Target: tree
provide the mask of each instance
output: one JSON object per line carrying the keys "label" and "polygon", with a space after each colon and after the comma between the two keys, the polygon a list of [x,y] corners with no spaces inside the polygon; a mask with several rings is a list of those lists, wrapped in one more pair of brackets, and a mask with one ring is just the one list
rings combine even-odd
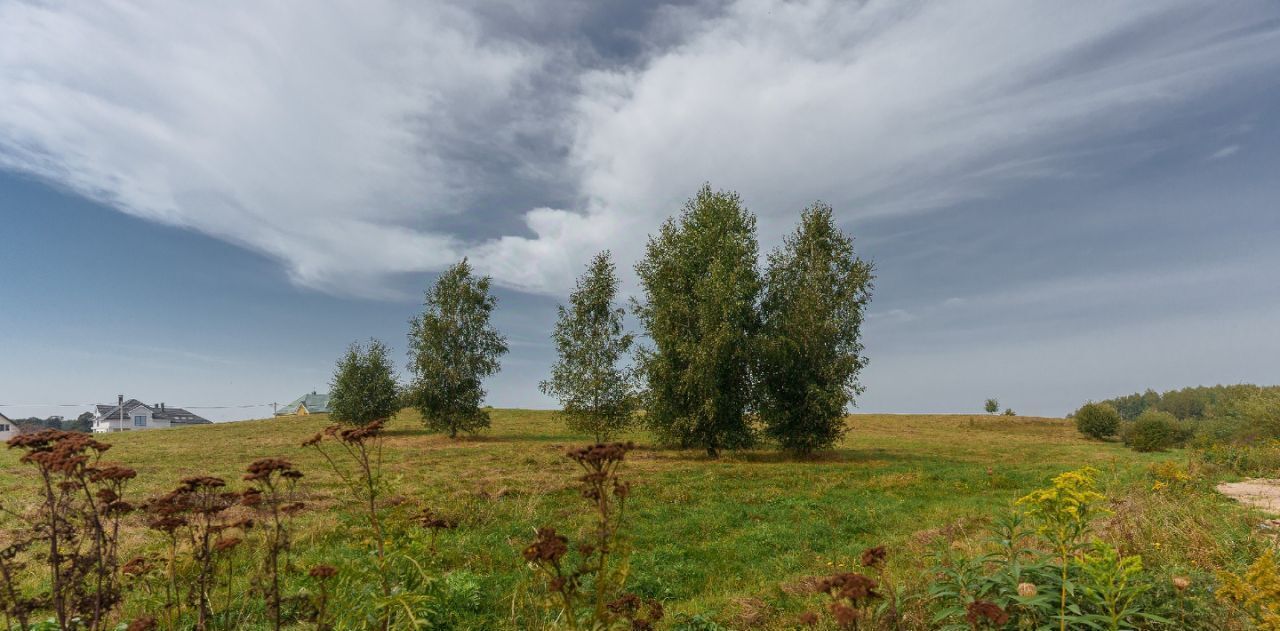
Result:
{"label": "tree", "polygon": [[985,403],[985,411],[989,414],[996,414],[999,410],[999,403],[997,399],[993,398],[988,398]]}
{"label": "tree", "polygon": [[568,427],[573,431],[594,435],[596,442],[601,443],[627,426],[633,418],[636,402],[632,376],[619,362],[630,350],[635,336],[624,333],[623,322],[625,311],[614,304],[618,286],[618,280],[609,251],[604,251],[594,257],[569,298],[569,307],[558,306],[559,317],[553,336],[558,355],[549,379],[540,383],[542,392],[559,399]]}
{"label": "tree", "polygon": [[788,450],[803,455],[832,446],[846,430],[844,414],[862,389],[856,378],[867,362],[861,351],[860,329],[872,287],[873,265],[855,256],[852,239],[841,232],[835,224],[831,207],[818,203],[803,211],[797,231],[785,238],[783,246],[770,255],[761,304],[762,325],[758,371],[760,394],[760,412],[767,434]]}
{"label": "tree", "polygon": [[1095,439],[1102,440],[1115,435],[1120,427],[1121,416],[1114,407],[1107,403],[1098,403],[1088,402],[1073,414],[1078,431],[1082,434]]}
{"label": "tree", "polygon": [[329,417],[342,423],[363,426],[378,420],[388,419],[400,409],[399,389],[388,347],[379,340],[371,339],[366,347],[353,342],[338,362],[330,386]]}
{"label": "tree", "polygon": [[93,421],[95,414],[91,412],[84,412],[75,419],[65,420],[62,423],[62,429],[66,431],[71,431],[85,433],[91,433]]}
{"label": "tree", "polygon": [[649,238],[645,256],[636,266],[646,301],[634,304],[636,315],[653,345],[638,352],[639,365],[647,383],[645,420],[661,439],[685,447],[701,447],[714,458],[721,449],[750,446],[754,438],[746,414],[753,397],[751,375],[759,317],[755,304],[760,290],[754,216],[742,207],[738,194],[713,191],[706,185],[684,207],[678,219],[667,219],[657,235]]}
{"label": "tree", "polygon": [[409,344],[410,369],[414,374],[410,398],[421,413],[427,427],[456,437],[459,432],[475,432],[490,425],[489,414],[480,408],[485,395],[483,380],[500,369],[499,358],[509,350],[505,339],[489,321],[497,300],[490,292],[491,278],[475,276],[466,258],[444,272],[426,294],[424,312],[410,322]]}

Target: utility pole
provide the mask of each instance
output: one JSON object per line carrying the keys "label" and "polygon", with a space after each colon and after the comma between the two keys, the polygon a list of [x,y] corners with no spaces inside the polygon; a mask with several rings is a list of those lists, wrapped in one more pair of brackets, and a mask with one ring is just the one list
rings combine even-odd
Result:
{"label": "utility pole", "polygon": [[[125,426],[125,412],[123,406],[123,395],[119,393],[118,398],[118,404],[120,424],[120,431],[123,431]],[[108,429],[109,432],[109,426]]]}
{"label": "utility pole", "polygon": [[273,417],[276,416],[278,403],[276,402],[271,403],[273,410]]}

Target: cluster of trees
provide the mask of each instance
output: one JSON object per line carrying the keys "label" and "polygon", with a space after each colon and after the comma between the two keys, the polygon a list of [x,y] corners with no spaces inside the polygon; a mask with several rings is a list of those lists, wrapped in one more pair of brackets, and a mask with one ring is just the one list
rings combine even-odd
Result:
{"label": "cluster of trees", "polygon": [[47,429],[87,433],[92,432],[92,421],[94,414],[90,412],[86,412],[73,419],[66,418],[59,416],[53,416],[43,419],[34,417],[11,419],[13,425],[25,431],[37,431]]}
{"label": "cluster of trees", "polygon": [[[704,187],[647,244],[645,255],[635,268],[643,294],[629,303],[648,343],[639,346],[625,327],[626,311],[618,299],[619,277],[608,250],[595,255],[560,312],[552,337],[559,355],[541,389],[560,401],[568,427],[602,441],[630,427],[639,417],[664,442],[717,455],[721,450],[747,447],[766,436],[790,451],[804,454],[830,446],[845,432],[843,416],[862,389],[856,377],[866,364],[860,330],[872,289],[873,265],[855,255],[852,239],[837,227],[830,207],[819,202],[802,211],[798,226],[760,267],[755,218],[736,194]],[[389,416],[398,403],[416,406],[429,426],[453,435],[488,427],[482,380],[496,372],[508,345],[489,320],[496,305],[488,277],[476,277],[465,259],[444,273],[427,294],[424,313],[412,321],[409,336],[411,382],[393,398],[395,383],[385,345],[352,345],[334,377],[331,407],[336,418],[352,422]]]}
{"label": "cluster of trees", "polygon": [[1123,420],[1134,420],[1145,411],[1152,409],[1168,413],[1181,420],[1193,420],[1222,415],[1226,410],[1240,401],[1263,393],[1280,391],[1280,386],[1263,387],[1250,384],[1202,386],[1191,387],[1159,393],[1151,389],[1137,393],[1100,401],[1113,407]]}
{"label": "cluster of trees", "polygon": [[1072,414],[1081,433],[1092,438],[1105,439],[1117,436],[1127,445],[1139,451],[1154,451],[1183,445],[1192,442],[1202,446],[1221,443],[1252,444],[1280,438],[1280,386],[1263,387],[1249,384],[1200,386],[1158,393],[1153,390],[1086,404]]}
{"label": "cluster of trees", "polygon": [[444,272],[426,294],[423,313],[411,320],[408,336],[410,382],[402,386],[398,381],[389,347],[374,338],[366,344],[353,343],[339,361],[331,383],[330,412],[332,419],[351,424],[362,425],[391,416],[403,407],[415,407],[428,428],[456,437],[460,432],[474,432],[489,426],[489,415],[482,406],[485,394],[483,380],[498,371],[500,357],[507,352],[506,340],[491,323],[491,314],[496,305],[488,277],[477,277],[465,258]]}

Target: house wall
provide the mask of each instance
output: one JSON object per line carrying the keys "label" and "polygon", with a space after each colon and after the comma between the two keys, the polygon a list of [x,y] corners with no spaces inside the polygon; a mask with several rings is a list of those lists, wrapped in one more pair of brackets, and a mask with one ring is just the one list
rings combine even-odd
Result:
{"label": "house wall", "polygon": [[[140,406],[126,413],[123,422],[117,415],[94,424],[93,431],[103,433],[112,432],[171,428],[171,423],[167,420],[158,420],[153,417],[151,410]],[[134,425],[134,416],[145,416],[145,425],[141,427]]]}
{"label": "house wall", "polygon": [[18,434],[18,429],[9,419],[0,417],[0,442],[4,442]]}

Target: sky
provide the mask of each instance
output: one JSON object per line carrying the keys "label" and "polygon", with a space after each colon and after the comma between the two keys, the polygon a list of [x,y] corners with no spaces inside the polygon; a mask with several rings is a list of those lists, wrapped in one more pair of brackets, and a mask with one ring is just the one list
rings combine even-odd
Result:
{"label": "sky", "polygon": [[1225,3],[998,0],[931,1],[455,2],[351,1],[318,5],[274,0],[210,3],[106,0],[100,3],[0,0],[0,406],[7,417],[73,415],[118,395],[191,408],[217,421],[257,417],[306,392],[326,389],[335,361],[349,342],[376,337],[389,343],[404,367],[407,328],[435,274],[464,256],[494,280],[499,306],[494,320],[511,342],[500,373],[488,381],[488,402],[499,407],[554,407],[536,388],[555,358],[549,337],[559,305],[592,254],[609,248],[622,270],[624,296],[639,295],[632,268],[651,233],[703,184],[738,192],[758,219],[762,256],[793,228],[803,207],[822,199],[878,272],[864,336],[868,358],[858,412],[978,412],[989,396],[1023,414],[1064,415],[1083,402],[1136,391],[1218,383],[1280,383],[1280,26],[1280,5],[1270,0]]}

